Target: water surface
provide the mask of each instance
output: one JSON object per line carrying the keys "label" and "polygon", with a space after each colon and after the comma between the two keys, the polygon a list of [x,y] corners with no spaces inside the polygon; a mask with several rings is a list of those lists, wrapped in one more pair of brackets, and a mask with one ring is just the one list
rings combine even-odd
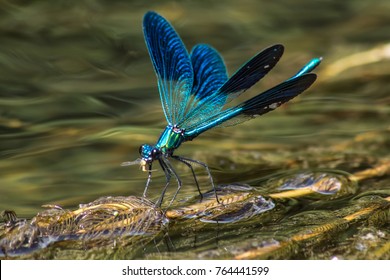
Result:
{"label": "water surface", "polygon": [[[147,177],[138,167],[120,167],[121,162],[138,159],[138,147],[144,143],[154,144],[166,124],[160,103],[154,72],[143,40],[142,17],[147,10],[156,10],[171,22],[189,49],[196,43],[209,43],[223,54],[230,76],[245,61],[264,48],[280,42],[286,47],[284,56],[272,72],[257,85],[240,97],[242,101],[288,78],[313,57],[323,56],[324,60],[317,70],[318,80],[307,92],[271,113],[238,126],[212,130],[181,146],[177,154],[207,162],[217,184],[247,183],[269,194],[282,184],[281,178],[319,171],[325,174],[343,173],[347,176],[389,162],[390,44],[388,32],[390,25],[390,2],[385,0],[369,1],[259,1],[247,0],[210,3],[199,1],[164,1],[148,5],[141,1],[23,1],[3,2],[0,6],[0,208],[14,210],[20,218],[31,218],[42,210],[41,205],[54,203],[70,210],[103,196],[141,196]],[[334,211],[346,207],[363,193],[372,192],[385,198],[389,196],[389,172],[385,171],[359,184],[354,195],[323,204],[303,201],[286,216],[305,215],[304,208]],[[166,256],[170,258],[219,258],[208,251],[210,246],[218,249],[225,230],[209,226],[196,237],[209,242],[182,247],[182,237],[171,233],[170,241],[179,253]],[[177,201],[177,206],[198,195],[189,171],[185,166],[176,166],[185,183]],[[148,196],[154,201],[158,198],[165,181],[164,173],[156,166]],[[139,253],[136,258],[159,258],[164,250],[151,245],[150,255]],[[202,169],[197,169],[203,192],[210,190],[208,178]],[[263,229],[269,234],[282,230],[272,223]],[[243,239],[237,232],[230,237],[238,242]],[[176,191],[173,183],[168,195]],[[250,228],[259,224],[253,219]],[[369,258],[354,254],[352,258]],[[331,257],[336,253],[332,252],[322,258]],[[388,229],[383,238],[388,241]]]}

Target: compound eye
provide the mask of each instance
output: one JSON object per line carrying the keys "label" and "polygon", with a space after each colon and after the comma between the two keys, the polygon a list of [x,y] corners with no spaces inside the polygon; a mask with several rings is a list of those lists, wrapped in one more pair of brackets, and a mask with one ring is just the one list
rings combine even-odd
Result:
{"label": "compound eye", "polygon": [[158,152],[158,150],[157,149],[153,149],[151,153],[152,158],[155,158],[157,156]]}

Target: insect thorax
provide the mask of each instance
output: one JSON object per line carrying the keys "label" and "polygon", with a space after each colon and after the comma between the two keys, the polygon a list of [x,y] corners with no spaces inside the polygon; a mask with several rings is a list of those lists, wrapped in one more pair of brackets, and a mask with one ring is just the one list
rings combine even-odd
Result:
{"label": "insect thorax", "polygon": [[184,139],[184,130],[179,128],[175,126],[168,125],[162,133],[155,146],[157,149],[161,150],[162,153],[172,153],[174,149],[177,149],[183,141]]}

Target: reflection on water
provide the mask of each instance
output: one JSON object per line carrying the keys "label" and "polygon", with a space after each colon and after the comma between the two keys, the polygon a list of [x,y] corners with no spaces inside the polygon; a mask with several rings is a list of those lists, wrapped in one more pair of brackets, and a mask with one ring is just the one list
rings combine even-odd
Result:
{"label": "reflection on water", "polygon": [[[156,10],[170,20],[182,37],[188,49],[197,43],[209,43],[219,50],[225,59],[230,74],[258,51],[274,43],[282,43],[286,48],[284,56],[274,70],[261,82],[239,99],[245,99],[282,81],[312,57],[323,56],[324,60],[316,72],[320,78],[309,91],[274,112],[239,126],[213,130],[182,146],[176,153],[207,162],[218,184],[246,183],[256,187],[261,194],[269,194],[299,174],[302,184],[307,184],[303,177],[311,172],[333,174],[334,178],[348,174],[363,176],[360,172],[384,165],[389,159],[389,102],[389,15],[390,5],[389,1],[277,1],[272,2],[247,0],[208,4],[196,1],[179,3],[166,1],[151,6],[133,1],[95,2],[86,1],[36,2],[13,1],[0,4],[0,210],[14,210],[21,218],[31,218],[41,211],[41,205],[54,203],[70,210],[103,196],[141,196],[147,176],[136,167],[121,167],[120,162],[137,159],[139,145],[156,141],[165,124],[156,86],[156,81],[143,39],[142,16],[148,10]],[[317,194],[311,194],[302,203],[293,199],[283,206],[293,211],[288,214],[305,216],[310,220],[310,210],[333,211],[341,211],[344,218],[367,205],[361,201],[368,192],[377,199],[389,196],[388,169],[382,167],[368,180],[363,181],[339,198],[335,197],[316,204]],[[168,236],[177,253],[168,254],[167,258],[195,257],[214,258],[222,257],[215,239],[215,224],[209,224],[199,232],[187,232],[187,240],[176,230]],[[248,231],[241,237],[223,232],[231,225],[218,226],[218,239],[223,243],[224,237],[241,241],[245,238],[249,242],[245,251],[256,257],[256,249],[282,241],[263,238],[279,231],[295,220],[280,220],[285,212],[276,205],[280,217],[261,229],[261,241]],[[186,167],[176,166],[185,183],[174,206],[179,208],[198,194]],[[159,197],[165,178],[160,169],[154,173],[149,193],[152,201]],[[380,239],[378,229],[388,238],[389,232],[382,229],[383,219],[379,217],[374,228],[355,227],[349,234],[372,234]],[[210,190],[209,182],[202,169],[197,170],[203,192]],[[163,245],[148,246],[149,257],[160,258]],[[254,218],[240,225],[249,229],[266,222]],[[192,238],[197,239],[196,250],[187,243]],[[356,258],[378,257],[361,253],[352,256]],[[230,251],[243,251],[231,242]],[[320,256],[325,258],[338,253],[334,250]],[[356,239],[359,248],[369,245]],[[176,191],[173,183],[168,195]]]}

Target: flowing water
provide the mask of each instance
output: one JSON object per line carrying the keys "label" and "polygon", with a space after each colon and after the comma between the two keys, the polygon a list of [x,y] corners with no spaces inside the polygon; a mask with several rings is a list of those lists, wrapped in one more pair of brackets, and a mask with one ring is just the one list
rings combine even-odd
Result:
{"label": "flowing water", "polygon": [[[385,0],[363,1],[286,1],[257,1],[253,0],[213,2],[197,1],[160,1],[149,5],[142,1],[86,1],[0,1],[0,210],[13,210],[19,218],[30,220],[43,210],[42,205],[58,205],[65,209],[73,209],[102,197],[142,196],[147,175],[136,166],[121,167],[121,162],[138,159],[139,146],[144,143],[154,144],[166,125],[159,98],[156,79],[143,38],[142,17],[149,10],[157,11],[171,22],[189,50],[197,43],[207,43],[216,48],[224,58],[230,75],[240,66],[259,51],[275,43],[283,43],[286,52],[275,68],[260,82],[240,97],[237,102],[245,100],[291,76],[313,57],[323,57],[322,63],[315,71],[319,77],[312,87],[294,100],[272,112],[238,126],[214,129],[181,146],[175,153],[208,163],[216,185],[250,185],[256,192],[273,200],[273,214],[265,218],[251,207],[223,216],[225,222],[209,222],[219,214],[212,210],[210,219],[193,213],[181,222],[175,220],[155,238],[143,240],[136,249],[118,248],[100,255],[96,251],[92,257],[147,258],[389,258],[390,144],[390,2]],[[184,185],[171,209],[198,202],[196,187],[187,166],[175,165]],[[165,183],[164,173],[156,163],[148,196],[153,201],[157,200]],[[303,230],[315,224],[335,241],[332,247],[323,235],[313,241],[301,243]],[[26,258],[91,258],[70,246],[56,255],[47,252]],[[326,180],[327,189],[314,193],[297,195],[288,192],[318,183]],[[207,173],[201,168],[196,168],[202,191],[207,193],[211,188]],[[364,216],[354,220],[363,208],[379,217],[374,221]],[[176,189],[174,179],[167,193],[165,208]],[[265,253],[257,250],[276,245],[284,248]],[[283,199],[275,194],[282,191],[287,193]],[[241,220],[243,212],[252,212]],[[348,224],[337,222],[342,217]]]}

